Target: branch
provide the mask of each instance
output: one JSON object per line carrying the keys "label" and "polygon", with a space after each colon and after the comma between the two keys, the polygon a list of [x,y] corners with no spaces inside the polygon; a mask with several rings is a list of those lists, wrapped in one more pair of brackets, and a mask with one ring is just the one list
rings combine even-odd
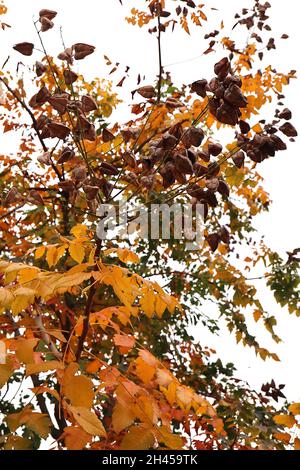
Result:
{"label": "branch", "polygon": [[162,65],[162,61],[161,42],[161,20],[160,13],[161,15],[160,5],[158,5],[158,14],[157,18],[158,22],[158,34],[157,38],[158,42],[158,51],[159,65],[158,84],[157,99],[157,103],[159,103],[161,99],[161,94],[162,78],[162,74],[163,70]]}

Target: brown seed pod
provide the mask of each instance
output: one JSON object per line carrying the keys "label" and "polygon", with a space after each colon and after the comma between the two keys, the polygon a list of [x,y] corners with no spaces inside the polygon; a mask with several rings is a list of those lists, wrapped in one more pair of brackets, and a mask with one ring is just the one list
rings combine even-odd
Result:
{"label": "brown seed pod", "polygon": [[83,138],[90,141],[95,141],[97,137],[96,130],[95,131],[95,127],[92,123],[89,128],[83,134]]}
{"label": "brown seed pod", "polygon": [[39,20],[41,24],[41,32],[45,32],[53,28],[54,24],[51,20],[44,16],[41,16]]}
{"label": "brown seed pod", "polygon": [[101,173],[111,175],[118,175],[119,171],[117,168],[116,168],[111,164],[107,162],[102,162],[99,168],[101,172]]}
{"label": "brown seed pod", "polygon": [[96,102],[92,97],[88,95],[84,95],[81,99],[82,103],[82,107],[83,111],[87,113],[98,109],[97,103]]}
{"label": "brown seed pod", "polygon": [[233,155],[232,158],[232,159],[234,163],[237,168],[242,168],[244,164],[245,158],[244,152],[243,151],[239,151]]}
{"label": "brown seed pod", "polygon": [[74,83],[78,78],[78,75],[74,72],[72,70],[66,69],[63,72],[65,83],[66,85],[70,85]]}
{"label": "brown seed pod", "polygon": [[128,152],[124,152],[122,155],[123,158],[127,165],[131,167],[131,168],[135,168],[136,166],[136,162],[135,157],[132,153]]}
{"label": "brown seed pod", "polygon": [[102,132],[102,136],[103,142],[108,142],[114,140],[115,138],[114,134],[108,129],[106,127]]}
{"label": "brown seed pod", "polygon": [[140,179],[140,181],[141,185],[149,190],[151,190],[153,187],[154,181],[153,176],[142,176]]}
{"label": "brown seed pod", "polygon": [[175,147],[178,142],[178,139],[173,135],[169,133],[165,133],[159,142],[159,147],[165,150],[171,150]]}
{"label": "brown seed pod", "polygon": [[216,192],[218,190],[219,184],[219,179],[217,178],[211,178],[206,180],[206,187],[211,191]]}
{"label": "brown seed pod", "polygon": [[273,142],[275,146],[275,150],[286,150],[287,146],[286,145],[282,140],[281,138],[280,138],[276,135],[271,135],[270,138]]}
{"label": "brown seed pod", "polygon": [[279,127],[279,130],[288,137],[295,137],[298,135],[297,131],[293,125],[289,122],[287,122],[285,123]]}
{"label": "brown seed pod", "polygon": [[207,80],[203,79],[195,81],[191,85],[191,92],[195,92],[197,95],[202,97],[203,98],[207,97],[206,96],[207,86]]}
{"label": "brown seed pod", "polygon": [[65,147],[62,151],[58,160],[57,163],[60,164],[64,163],[72,159],[75,155],[74,151],[69,147]]}
{"label": "brown seed pod", "polygon": [[36,61],[35,66],[36,73],[37,77],[38,77],[42,76],[47,69],[47,68],[42,62]]}
{"label": "brown seed pod", "polygon": [[4,206],[8,207],[9,205],[18,201],[22,199],[22,197],[20,193],[18,192],[17,188],[14,187],[10,189],[4,200]]}
{"label": "brown seed pod", "polygon": [[37,157],[37,160],[42,164],[46,165],[50,165],[51,163],[50,152],[44,152],[43,154]]}
{"label": "brown seed pod", "polygon": [[201,200],[205,200],[206,193],[205,190],[196,184],[191,184],[187,189],[187,193],[191,196],[195,198],[199,201]]}
{"label": "brown seed pod", "polygon": [[27,56],[31,56],[33,52],[34,46],[34,44],[27,42],[21,42],[23,43],[19,43],[13,46],[13,49],[17,51],[23,55]]}
{"label": "brown seed pod", "polygon": [[197,152],[197,157],[206,162],[209,162],[210,160],[210,156],[208,152],[204,150],[201,150]]}
{"label": "brown seed pod", "polygon": [[207,172],[207,168],[199,163],[197,162],[193,165],[195,176],[199,177],[204,176]]}
{"label": "brown seed pod", "polygon": [[250,130],[250,125],[246,122],[244,120],[240,120],[239,122],[239,126],[242,134],[247,134]]}
{"label": "brown seed pod", "polygon": [[237,124],[239,119],[238,108],[232,106],[227,103],[224,102],[217,110],[216,116],[217,120],[225,124],[232,125],[233,125]]}
{"label": "brown seed pod", "polygon": [[217,75],[219,79],[223,79],[228,75],[230,68],[230,63],[227,57],[226,57],[222,59],[217,63],[215,64],[214,69],[215,74]]}
{"label": "brown seed pod", "polygon": [[47,126],[51,137],[55,137],[61,139],[61,140],[65,140],[66,138],[70,133],[71,132],[69,128],[63,124],[52,121]]}
{"label": "brown seed pod", "polygon": [[229,197],[230,193],[230,190],[228,185],[225,181],[221,180],[219,180],[219,184],[217,190],[222,196],[224,196]]}
{"label": "brown seed pod", "polygon": [[184,174],[193,174],[193,166],[190,160],[187,156],[182,155],[178,153],[174,156],[175,166],[176,170]]}
{"label": "brown seed pod", "polygon": [[77,43],[73,45],[72,48],[74,50],[75,54],[74,56],[76,60],[81,60],[85,58],[87,56],[93,53],[95,49],[95,47],[91,45],[82,43]]}
{"label": "brown seed pod", "polygon": [[226,244],[228,245],[230,242],[230,234],[226,227],[224,226],[222,226],[218,232],[218,235],[221,241]]}
{"label": "brown seed pod", "polygon": [[86,170],[84,167],[80,166],[75,168],[74,169],[72,172],[72,178],[75,179],[76,182],[81,182],[85,180],[87,175]]}
{"label": "brown seed pod", "polygon": [[218,203],[218,201],[216,197],[214,192],[210,190],[207,189],[205,192],[205,197],[204,197],[209,206],[213,207],[217,207]]}
{"label": "brown seed pod", "polygon": [[73,63],[73,52],[72,48],[66,48],[65,50],[58,55],[58,59],[65,61],[70,65],[74,64]]}
{"label": "brown seed pod", "polygon": [[228,75],[224,80],[224,85],[226,88],[233,84],[237,85],[239,87],[243,86],[242,85],[242,81],[239,76],[235,75]]}
{"label": "brown seed pod", "polygon": [[71,192],[75,190],[75,187],[73,181],[69,180],[65,180],[58,183],[58,185],[63,191],[67,192]]}
{"label": "brown seed pod", "polygon": [[98,186],[84,185],[83,184],[83,189],[85,193],[88,200],[90,200],[95,199],[99,191],[99,190]]}
{"label": "brown seed pod", "polygon": [[219,242],[220,242],[220,238],[218,233],[212,233],[214,234],[209,234],[206,238],[206,240],[208,243],[212,251],[213,252],[215,252],[217,250]]}
{"label": "brown seed pod", "polygon": [[138,94],[147,99],[151,99],[151,98],[155,97],[156,93],[155,88],[152,86],[145,86],[138,88],[136,91]]}
{"label": "brown seed pod", "polygon": [[182,136],[182,141],[185,147],[188,148],[192,146],[194,146],[199,147],[201,144],[204,138],[204,132],[201,128],[197,128],[193,126],[191,126],[185,130]]}
{"label": "brown seed pod", "polygon": [[231,86],[226,89],[224,96],[225,101],[227,101],[231,106],[235,106],[240,108],[248,106],[247,105],[247,100],[243,94],[242,94],[241,90],[236,84],[232,84]]}
{"label": "brown seed pod", "polygon": [[27,198],[28,201],[38,205],[44,205],[44,203],[43,199],[37,190],[31,190],[28,197]]}
{"label": "brown seed pod", "polygon": [[209,143],[208,148],[208,150],[209,154],[215,156],[219,155],[222,151],[222,145],[218,143]]}
{"label": "brown seed pod", "polygon": [[292,115],[291,111],[287,108],[284,108],[278,115],[279,118],[282,119],[288,120],[291,119]]}
{"label": "brown seed pod", "polygon": [[56,17],[57,13],[57,12],[52,10],[46,9],[42,9],[41,11],[40,9],[39,16],[41,17],[45,17],[50,20],[54,19]]}
{"label": "brown seed pod", "polygon": [[48,101],[55,110],[58,111],[59,114],[64,114],[66,111],[67,105],[69,100],[67,95],[62,94],[55,94],[48,98]]}

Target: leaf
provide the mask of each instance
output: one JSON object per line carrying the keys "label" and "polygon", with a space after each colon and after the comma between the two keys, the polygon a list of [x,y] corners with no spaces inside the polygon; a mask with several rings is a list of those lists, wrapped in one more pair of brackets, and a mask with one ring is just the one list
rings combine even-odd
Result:
{"label": "leaf", "polygon": [[135,417],[135,415],[133,411],[129,406],[130,405],[126,406],[120,403],[118,401],[114,407],[112,417],[112,424],[113,428],[116,433],[119,433],[129,426],[134,423]]}
{"label": "leaf", "polygon": [[24,424],[40,436],[41,438],[46,439],[50,432],[50,431],[52,424],[50,419],[47,415],[39,413],[32,413],[28,419],[26,420]]}
{"label": "leaf", "polygon": [[166,426],[162,426],[157,428],[157,430],[155,430],[155,434],[156,438],[159,443],[165,444],[165,446],[173,450],[177,450],[182,449],[183,445],[183,443],[182,439],[179,435],[173,434]]}
{"label": "leaf", "polygon": [[2,307],[9,308],[11,304],[14,299],[14,297],[10,290],[3,287],[1,287],[0,290],[0,306]]}
{"label": "leaf", "polygon": [[36,346],[39,340],[37,338],[29,339],[19,338],[16,342],[16,354],[19,360],[26,364],[35,362],[34,361],[34,349]]}
{"label": "leaf", "polygon": [[11,308],[13,315],[17,315],[28,307],[28,306],[34,302],[34,300],[36,293],[34,289],[24,287],[20,287],[14,291],[15,297],[11,305]]}
{"label": "leaf", "polygon": [[145,450],[151,448],[155,442],[153,434],[152,429],[143,425],[137,425],[131,427],[125,435],[121,443],[120,448],[122,450]]}
{"label": "leaf", "polygon": [[115,334],[113,338],[115,345],[119,347],[121,354],[123,353],[127,353],[133,348],[135,344],[135,340],[134,336],[129,335],[125,335]]}
{"label": "leaf", "polygon": [[71,242],[69,246],[69,252],[73,260],[74,260],[79,264],[81,264],[85,256],[85,250],[83,246],[80,243],[76,242]]}
{"label": "leaf", "polygon": [[42,245],[38,247],[35,252],[35,259],[40,259],[44,254],[46,250],[46,247]]}
{"label": "leaf", "polygon": [[101,421],[96,417],[96,415],[86,408],[82,407],[77,407],[68,405],[68,408],[73,415],[78,424],[85,430],[88,434],[101,436],[106,438],[106,432]]}
{"label": "leaf", "polygon": [[92,380],[87,377],[82,375],[70,377],[67,375],[64,381],[63,390],[64,395],[70,401],[73,406],[78,407],[91,408],[93,403],[94,397],[93,384]]}
{"label": "leaf", "polygon": [[290,415],[280,414],[275,416],[274,417],[274,421],[276,424],[284,426],[290,428],[295,424],[297,423],[297,422],[294,417]]}
{"label": "leaf", "polygon": [[65,443],[68,450],[82,450],[91,440],[91,435],[85,432],[82,428],[71,426],[64,428],[64,432],[62,436],[65,440]]}
{"label": "leaf", "polygon": [[289,405],[288,409],[292,414],[296,416],[296,415],[300,415],[300,403],[291,403],[293,404]]}
{"label": "leaf", "polygon": [[87,232],[87,227],[85,225],[79,224],[73,227],[72,228],[70,232],[76,238],[80,238],[86,236]]}
{"label": "leaf", "polygon": [[20,271],[18,279],[20,284],[23,284],[29,282],[37,277],[40,270],[37,268],[33,267],[29,267]]}
{"label": "leaf", "polygon": [[9,358],[5,364],[0,364],[0,388],[2,388],[4,386],[11,376],[13,374],[14,370],[11,363]]}
{"label": "leaf", "polygon": [[39,373],[42,372],[47,372],[51,370],[63,370],[64,366],[63,362],[57,361],[45,361],[45,362],[37,364],[27,364],[26,367],[26,376]]}
{"label": "leaf", "polygon": [[296,437],[294,441],[294,450],[298,450],[299,452],[300,448],[300,439]]}

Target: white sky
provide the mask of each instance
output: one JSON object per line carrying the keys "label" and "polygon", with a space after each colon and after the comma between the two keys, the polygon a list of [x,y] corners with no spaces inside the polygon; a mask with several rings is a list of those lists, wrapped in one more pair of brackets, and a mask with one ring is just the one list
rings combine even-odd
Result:
{"label": "white sky", "polygon": [[[55,28],[42,36],[50,53],[56,56],[62,49],[59,33],[59,26],[63,25],[64,40],[68,46],[76,42],[86,42],[96,46],[96,52],[76,65],[86,78],[107,77],[109,70],[103,60],[104,53],[114,62],[130,66],[132,78],[125,81],[123,89],[117,89],[123,99],[130,103],[130,92],[135,86],[136,75],[140,72],[148,77],[144,84],[151,84],[157,72],[157,51],[155,37],[147,34],[147,28],[141,29],[126,24],[123,18],[128,8],[122,8],[118,0],[6,0],[9,11],[4,20],[13,27],[1,33],[0,65],[11,54],[8,68],[13,72],[17,60],[21,59],[26,64],[32,64],[32,58],[25,58],[12,51],[12,45],[19,42],[28,41],[38,44],[32,20],[41,8],[49,8],[60,12],[55,19]],[[261,281],[257,281],[256,286],[262,294],[263,305],[276,317],[278,324],[277,330],[284,341],[281,345],[276,345],[264,333],[260,336],[264,345],[281,356],[281,363],[270,361],[264,362],[256,358],[253,352],[235,344],[235,339],[225,331],[218,337],[214,337],[199,327],[195,333],[202,345],[214,346],[224,361],[233,361],[238,367],[238,376],[247,379],[254,387],[273,378],[279,383],[287,383],[285,391],[291,400],[300,400],[300,387],[298,359],[300,355],[299,327],[300,319],[290,316],[273,301],[267,290],[261,291]],[[266,179],[265,188],[270,192],[273,204],[269,213],[258,216],[255,223],[271,248],[277,250],[282,254],[299,246],[299,202],[300,143],[289,144],[287,152],[279,152],[274,159],[269,159],[258,167]],[[224,55],[222,51],[206,56],[201,55],[207,46],[203,41],[203,30],[197,28],[191,38],[178,29],[174,35],[163,35],[163,64],[182,62],[165,68],[171,71],[174,84],[190,83],[194,80],[212,76],[212,65]],[[277,42],[277,49],[268,53],[268,61],[280,71],[287,72],[291,69],[299,69],[299,50],[300,36],[298,3],[293,0],[271,0],[271,21],[274,37],[279,38],[283,32],[289,34],[290,39]],[[206,32],[219,27],[221,19],[230,27],[234,24],[233,15],[239,9],[252,5],[252,0],[209,0],[205,10],[209,19],[209,27]],[[293,124],[300,129],[299,84],[299,80],[292,82],[286,93],[287,99],[286,103],[293,111]],[[13,134],[7,134],[4,139],[6,150],[13,150],[15,144]],[[140,6],[141,0],[122,0],[125,6]],[[122,106],[121,115],[129,118],[128,103]],[[120,72],[111,77],[117,84],[124,74]],[[219,8],[220,12],[209,11],[209,7]],[[242,41],[248,39],[244,29]],[[232,35],[229,28],[223,35]]]}

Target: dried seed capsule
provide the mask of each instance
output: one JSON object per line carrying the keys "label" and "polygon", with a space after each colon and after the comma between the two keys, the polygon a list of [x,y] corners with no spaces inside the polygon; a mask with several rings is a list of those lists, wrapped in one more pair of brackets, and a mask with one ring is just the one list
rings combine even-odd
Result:
{"label": "dried seed capsule", "polygon": [[247,100],[243,94],[241,90],[236,84],[232,84],[229,88],[226,89],[224,96],[224,98],[230,105],[235,106],[240,108],[242,107],[246,107],[247,105]]}
{"label": "dried seed capsule", "polygon": [[23,55],[27,56],[31,56],[34,48],[34,44],[27,42],[21,42],[23,43],[19,43],[13,46],[13,49],[17,51]]}
{"label": "dried seed capsule", "polygon": [[182,141],[185,147],[188,148],[192,146],[194,146],[199,147],[201,144],[204,138],[204,132],[201,128],[197,128],[193,126],[191,126],[185,130],[182,136]]}
{"label": "dried seed capsule", "polygon": [[74,83],[78,78],[78,75],[76,73],[71,70],[67,69],[66,68],[63,72],[64,78],[66,85],[70,85]]}
{"label": "dried seed capsule", "polygon": [[222,150],[222,145],[218,143],[209,143],[208,147],[208,151],[210,155],[216,156],[219,155]]}

